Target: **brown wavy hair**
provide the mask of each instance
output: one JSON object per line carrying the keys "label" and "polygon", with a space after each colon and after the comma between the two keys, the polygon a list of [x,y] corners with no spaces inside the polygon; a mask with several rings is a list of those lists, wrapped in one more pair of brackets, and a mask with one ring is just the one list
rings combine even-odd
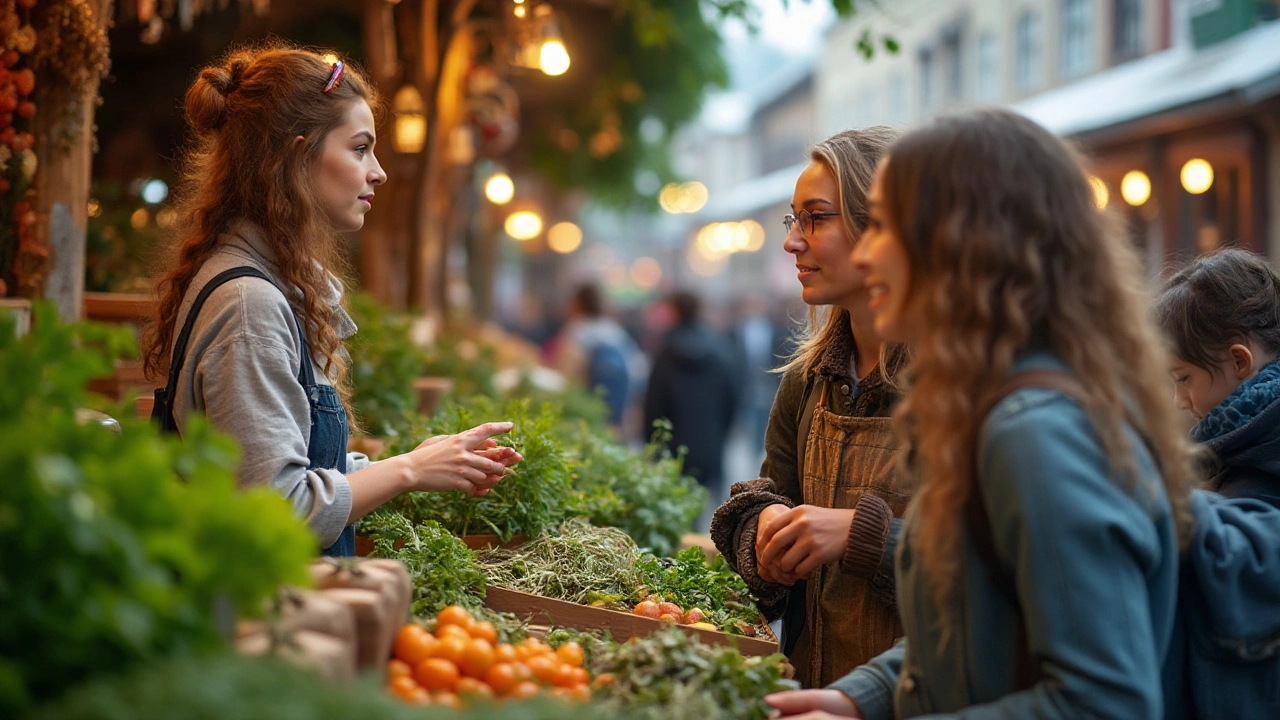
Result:
{"label": "brown wavy hair", "polygon": [[336,233],[324,215],[311,188],[310,172],[321,153],[325,136],[343,122],[352,103],[363,99],[377,115],[383,109],[375,90],[357,68],[345,63],[341,79],[328,94],[322,92],[333,68],[320,53],[276,41],[266,45],[233,50],[219,62],[204,68],[185,95],[185,113],[194,138],[185,155],[176,206],[179,219],[157,289],[158,317],[146,333],[145,366],[151,377],[161,377],[167,368],[180,304],[198,270],[220,245],[220,238],[242,219],[260,227],[282,281],[300,290],[300,297],[289,298],[296,314],[305,319],[307,346],[340,393],[353,423],[346,356],[332,325],[333,311],[324,301],[329,272],[344,276],[349,268],[336,247]]}
{"label": "brown wavy hair", "polygon": [[1160,468],[1181,544],[1192,525],[1188,504],[1192,475],[1185,441],[1163,376],[1169,360],[1150,314],[1149,300],[1138,255],[1108,216],[1098,211],[1081,160],[1069,146],[1032,121],[1006,110],[984,110],[943,118],[905,136],[893,146],[881,172],[885,222],[901,240],[910,261],[908,312],[924,331],[913,342],[908,392],[896,412],[899,427],[914,443],[910,472],[921,481],[914,508],[920,562],[935,585],[934,601],[943,620],[944,637],[951,626],[946,603],[956,588],[963,509],[970,495],[974,447],[980,426],[979,405],[1003,384],[1019,354],[1034,346],[1052,351],[1082,380],[1087,397],[1084,404],[1116,477],[1135,482],[1131,448],[1122,429],[1127,423],[1148,441]]}
{"label": "brown wavy hair", "polygon": [[[841,220],[851,247],[866,229],[869,217],[867,197],[873,182],[876,166],[900,132],[890,126],[873,126],[864,129],[846,130],[812,146],[809,151],[809,160],[823,164],[836,180],[840,197]],[[832,306],[818,307],[810,306],[808,325],[788,362],[776,372],[784,372],[794,367],[801,367],[806,378],[813,373],[828,346],[850,326],[850,316],[847,310]],[[892,371],[886,372],[886,367],[900,365],[903,348],[885,343],[878,367],[883,376],[891,380]]]}

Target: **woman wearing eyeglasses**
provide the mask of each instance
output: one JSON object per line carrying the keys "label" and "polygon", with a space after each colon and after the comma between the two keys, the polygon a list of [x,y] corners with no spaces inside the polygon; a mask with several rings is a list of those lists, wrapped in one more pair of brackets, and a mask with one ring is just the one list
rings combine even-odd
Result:
{"label": "woman wearing eyeglasses", "polygon": [[803,687],[822,687],[890,647],[902,632],[894,605],[893,552],[901,515],[910,497],[898,477],[898,445],[889,422],[897,395],[890,378],[902,362],[902,347],[887,347],[874,331],[864,276],[850,262],[850,252],[867,225],[867,196],[877,163],[898,133],[888,127],[843,132],[810,148],[810,162],[796,182],[783,248],[794,256],[804,301],[810,306],[810,326],[784,371],[765,435],[766,455],[759,479],[734,485],[729,500],[717,510],[711,529],[715,544],[753,590],[769,620],[783,617],[783,647]]}

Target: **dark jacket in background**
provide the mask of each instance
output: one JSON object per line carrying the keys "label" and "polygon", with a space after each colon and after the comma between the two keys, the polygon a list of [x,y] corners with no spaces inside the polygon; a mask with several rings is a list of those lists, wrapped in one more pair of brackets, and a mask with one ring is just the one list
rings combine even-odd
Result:
{"label": "dark jacket in background", "polygon": [[1248,497],[1262,500],[1280,508],[1280,362],[1272,362],[1263,367],[1255,376],[1241,385],[1192,429],[1191,438],[1213,453],[1207,473],[1211,489],[1227,497]]}
{"label": "dark jacket in background", "polygon": [[686,472],[713,488],[721,482],[723,471],[723,452],[729,428],[733,420],[738,390],[734,382],[735,375],[727,341],[705,325],[696,322],[677,325],[668,333],[654,361],[645,400],[645,433],[651,432],[653,420],[665,418],[671,421],[673,428],[672,448],[685,446],[688,450],[684,465]]}

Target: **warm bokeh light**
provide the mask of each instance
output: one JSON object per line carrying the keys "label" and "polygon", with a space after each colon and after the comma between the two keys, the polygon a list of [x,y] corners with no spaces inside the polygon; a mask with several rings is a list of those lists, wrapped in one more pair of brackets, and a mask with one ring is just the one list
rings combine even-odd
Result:
{"label": "warm bokeh light", "polygon": [[1140,206],[1147,202],[1151,194],[1151,185],[1149,177],[1143,172],[1139,170],[1132,170],[1125,174],[1122,180],[1120,189],[1122,198],[1132,206]]}
{"label": "warm bokeh light", "polygon": [[393,102],[393,111],[395,116],[393,142],[395,150],[400,153],[411,154],[421,152],[424,146],[427,133],[427,123],[424,104],[419,90],[413,84],[406,84],[396,92]]}
{"label": "warm bokeh light", "polygon": [[518,241],[525,241],[538,236],[542,230],[542,221],[539,215],[531,211],[518,211],[508,216],[503,227],[507,234]]}
{"label": "warm bokeh light", "polygon": [[130,217],[130,224],[135,229],[140,229],[145,227],[150,221],[150,213],[144,208],[139,208],[132,213]]}
{"label": "warm bokeh light", "polygon": [[1214,181],[1214,172],[1210,163],[1200,158],[1195,158],[1186,162],[1181,169],[1180,176],[1181,184],[1188,193],[1195,194],[1201,194],[1207,191],[1212,185]]}
{"label": "warm bokeh light", "polygon": [[766,233],[764,227],[759,223],[754,220],[748,219],[741,223],[748,235],[748,240],[744,250],[747,252],[755,252],[763,248],[766,238]]}
{"label": "warm bokeh light", "polygon": [[710,257],[703,253],[698,246],[690,246],[687,256],[687,261],[691,270],[696,274],[702,277],[712,277],[723,271],[727,264],[727,255],[721,255]]}
{"label": "warm bokeh light", "polygon": [[486,183],[484,189],[485,195],[493,204],[502,205],[508,203],[514,196],[514,184],[511,178],[507,174],[499,172],[490,177]]}
{"label": "warm bokeh light", "polygon": [[1106,208],[1109,202],[1109,191],[1105,183],[1102,179],[1095,176],[1089,176],[1089,181],[1093,195],[1095,205],[1098,209],[1102,209]]}
{"label": "warm bokeh light", "polygon": [[87,215],[90,217],[95,218],[100,216],[102,211],[99,201],[95,199],[90,199],[87,204]]}
{"label": "warm bokeh light", "polygon": [[163,229],[171,229],[176,223],[177,219],[177,215],[176,211],[170,208],[166,208],[157,212],[156,217],[156,221],[158,226]]}
{"label": "warm bokeh light", "polygon": [[570,68],[570,57],[562,41],[555,39],[548,39],[541,46],[539,57],[539,66],[544,73],[550,76],[558,76],[563,74]]}
{"label": "warm bokeh light", "polygon": [[583,238],[583,233],[578,226],[570,222],[560,222],[550,227],[548,231],[548,246],[555,252],[563,254],[571,253],[581,245]]}
{"label": "warm bokeh light", "polygon": [[707,203],[709,196],[706,186],[699,182],[695,181],[687,183],[670,183],[663,187],[659,195],[659,204],[664,211],[674,214],[681,214],[694,213],[702,209]]}
{"label": "warm bokeh light", "polygon": [[661,266],[655,258],[645,256],[638,258],[633,262],[629,272],[632,283],[645,290],[652,290],[660,284],[662,277]]}

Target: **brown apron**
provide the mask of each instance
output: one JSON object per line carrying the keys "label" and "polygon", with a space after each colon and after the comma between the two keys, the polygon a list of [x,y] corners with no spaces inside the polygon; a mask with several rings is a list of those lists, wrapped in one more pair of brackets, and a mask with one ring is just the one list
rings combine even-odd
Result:
{"label": "brown apron", "polygon": [[[877,598],[866,579],[841,572],[838,562],[821,566],[810,576],[806,588],[806,621],[789,660],[797,671],[796,679],[806,688],[824,687],[887,649],[903,634],[896,610]],[[897,478],[899,446],[888,418],[846,417],[826,410],[830,384],[824,381],[807,438],[801,487],[804,504],[826,508],[853,509],[862,496],[872,493],[886,501],[896,517],[901,517],[910,499],[906,485]]]}

